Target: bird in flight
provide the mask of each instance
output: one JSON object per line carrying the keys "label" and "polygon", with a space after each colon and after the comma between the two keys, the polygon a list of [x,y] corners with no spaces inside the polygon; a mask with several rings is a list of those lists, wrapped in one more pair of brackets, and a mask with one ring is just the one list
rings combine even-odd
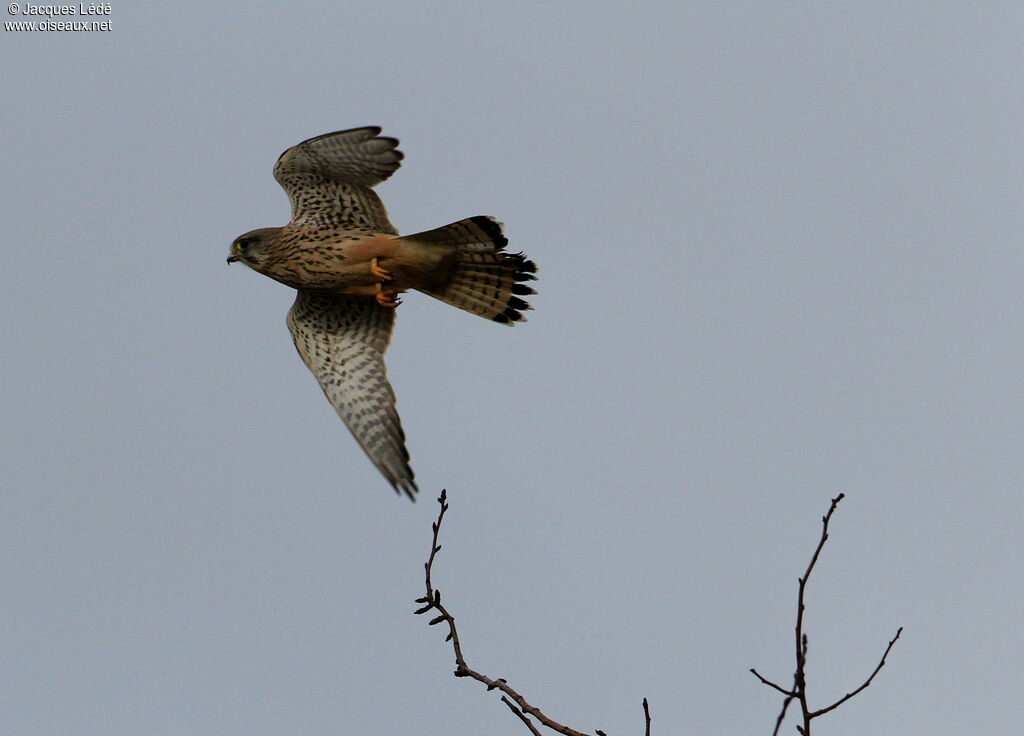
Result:
{"label": "bird in flight", "polygon": [[520,253],[508,253],[501,223],[488,216],[475,216],[413,235],[399,236],[373,188],[397,170],[403,157],[394,138],[382,137],[379,127],[362,127],[315,136],[284,151],[275,164],[274,175],[291,200],[291,221],[283,227],[260,228],[241,235],[232,243],[227,263],[239,262],[298,291],[286,320],[299,355],[317,379],[325,395],[373,463],[394,489],[413,498],[417,489],[384,360],[401,292],[414,289],[479,316],[510,326],[525,320],[522,312],[531,308],[522,297],[536,292],[523,282],[535,280],[536,265]]}

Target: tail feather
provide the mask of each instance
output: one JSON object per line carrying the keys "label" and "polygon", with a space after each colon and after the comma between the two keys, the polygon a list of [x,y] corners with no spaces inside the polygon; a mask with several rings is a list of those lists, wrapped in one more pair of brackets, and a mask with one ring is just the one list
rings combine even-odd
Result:
{"label": "tail feather", "polygon": [[497,322],[510,325],[526,320],[522,313],[532,308],[521,297],[536,293],[534,289],[521,282],[535,280],[536,264],[521,253],[508,253],[503,250],[508,242],[503,233],[501,223],[491,217],[477,215],[434,230],[405,237],[418,243],[455,249],[455,253],[449,278],[442,285],[422,290],[427,294],[461,309]]}

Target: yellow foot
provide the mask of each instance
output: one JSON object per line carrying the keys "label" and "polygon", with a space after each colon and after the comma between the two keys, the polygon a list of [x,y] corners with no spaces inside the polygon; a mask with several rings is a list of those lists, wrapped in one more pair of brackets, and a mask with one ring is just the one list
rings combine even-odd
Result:
{"label": "yellow foot", "polygon": [[378,257],[372,257],[370,264],[370,271],[371,275],[383,281],[390,281],[393,277],[389,271],[380,267],[378,261]]}
{"label": "yellow foot", "polygon": [[393,290],[385,290],[382,283],[378,282],[375,286],[375,295],[377,303],[384,307],[394,308],[401,304],[401,300],[397,298],[397,291]]}

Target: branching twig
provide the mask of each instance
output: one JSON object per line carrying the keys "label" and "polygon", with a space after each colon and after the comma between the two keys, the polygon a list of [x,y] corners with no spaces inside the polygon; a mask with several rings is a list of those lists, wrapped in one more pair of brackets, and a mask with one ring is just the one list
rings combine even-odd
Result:
{"label": "branching twig", "polygon": [[845,496],[841,493],[831,501],[830,509],[822,519],[822,532],[816,548],[803,576],[798,579],[798,606],[795,633],[795,645],[796,665],[793,688],[788,690],[765,678],[754,669],[750,670],[762,683],[782,693],[785,698],[772,735],[778,734],[789,705],[795,698],[800,704],[803,723],[797,726],[797,731],[805,736],[811,736],[810,726],[813,719],[833,710],[868,687],[886,662],[886,658],[903,631],[901,626],[893,639],[889,641],[880,661],[871,674],[860,686],[825,708],[811,710],[808,705],[807,698],[805,673],[808,649],[808,638],[804,632],[803,619],[805,608],[805,591],[807,582],[818,560],[820,554],[828,538],[829,522],[839,503]]}
{"label": "branching twig", "polygon": [[788,698],[796,697],[796,693],[785,689],[775,683],[768,680],[761,675],[753,667],[750,671],[764,684],[769,686],[777,690]]}
{"label": "branching twig", "polygon": [[526,715],[513,703],[504,694],[501,699],[509,708],[526,726],[534,736],[541,736],[540,733]]}
{"label": "branching twig", "polygon": [[[456,667],[454,673],[455,677],[469,677],[478,681],[485,685],[488,691],[497,689],[504,693],[502,700],[510,709],[529,729],[534,736],[540,736],[536,728],[530,720],[531,716],[544,726],[564,736],[587,736],[585,734],[562,724],[550,718],[538,708],[532,705],[503,679],[495,679],[471,669],[467,664],[463,654],[462,646],[453,616],[441,602],[441,593],[432,584],[431,576],[433,563],[442,546],[438,542],[441,523],[448,507],[444,489],[438,499],[440,509],[437,519],[432,526],[433,534],[432,549],[425,566],[425,581],[426,595],[416,600],[422,606],[414,612],[421,615],[434,609],[438,615],[429,621],[429,626],[447,622],[449,629],[446,641],[452,641]],[[647,736],[650,736],[650,721],[647,715]],[[645,698],[644,705],[646,715],[647,707]]]}
{"label": "branching twig", "polygon": [[785,693],[785,697],[774,728],[771,736],[777,736],[784,720],[789,706],[797,695],[793,692],[788,692],[784,691],[778,686],[765,679],[758,673],[754,669],[750,670],[763,682]]}
{"label": "branching twig", "polygon": [[888,655],[894,645],[901,635],[903,627],[900,627],[893,638],[889,641],[880,661],[866,681],[853,691],[845,695],[834,703],[824,708],[817,710],[810,714],[810,719],[824,714],[836,708],[868,687],[874,678],[885,664]]}

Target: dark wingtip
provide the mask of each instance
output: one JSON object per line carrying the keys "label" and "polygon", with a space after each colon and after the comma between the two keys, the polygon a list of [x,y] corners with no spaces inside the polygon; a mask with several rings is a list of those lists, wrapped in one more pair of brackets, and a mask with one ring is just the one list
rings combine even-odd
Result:
{"label": "dark wingtip", "polygon": [[[517,261],[515,265],[516,269],[513,279],[517,282],[536,280],[537,265],[531,260],[526,259],[523,253],[511,254]],[[536,293],[531,290],[529,293]],[[525,289],[530,287],[521,287]]]}
{"label": "dark wingtip", "polygon": [[482,230],[495,246],[497,250],[501,250],[508,244],[508,240],[503,233],[503,228],[500,222],[489,216],[478,215],[469,218],[475,225]]}
{"label": "dark wingtip", "polygon": [[536,290],[520,282],[536,280],[537,265],[532,260],[528,260],[523,253],[508,254],[515,262],[515,270],[510,290],[512,294],[507,300],[506,308],[501,315],[502,319],[493,318],[497,321],[509,324],[526,320],[519,310],[531,310],[532,308],[525,300],[518,297],[536,294]]}
{"label": "dark wingtip", "polygon": [[531,309],[530,306],[522,302],[523,306],[517,308],[513,306],[508,306],[501,312],[491,317],[492,321],[505,325],[512,326],[518,322],[524,322],[527,320],[518,309]]}
{"label": "dark wingtip", "polygon": [[404,493],[411,502],[415,502],[417,494],[419,490],[414,480],[410,476],[408,479],[394,480],[389,480],[396,493],[400,495]]}

